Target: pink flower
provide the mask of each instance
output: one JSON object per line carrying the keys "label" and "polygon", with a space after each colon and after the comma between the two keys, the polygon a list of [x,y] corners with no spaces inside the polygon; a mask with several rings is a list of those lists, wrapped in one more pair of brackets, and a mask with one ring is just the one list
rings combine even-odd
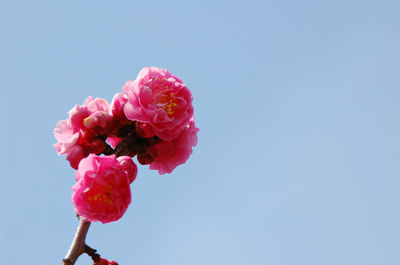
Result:
{"label": "pink flower", "polygon": [[58,142],[53,146],[56,148],[58,155],[67,154],[67,160],[69,161],[72,168],[77,169],[79,164],[80,160],[88,155],[88,151],[81,145],[79,143],[81,137],[79,132],[74,133],[70,120],[63,120],[58,122],[56,127],[54,130],[54,135]]}
{"label": "pink flower", "polygon": [[83,130],[84,131],[89,129],[98,134],[105,134],[111,125],[110,122],[112,118],[110,108],[108,103],[105,99],[99,98],[93,99],[90,95],[84,102],[82,106],[77,105],[67,114],[69,114],[72,127],[75,131]]}
{"label": "pink flower", "polygon": [[182,133],[177,138],[170,141],[164,141],[160,143],[153,145],[151,149],[151,155],[154,160],[150,165],[150,169],[158,170],[160,174],[171,173],[177,166],[182,164],[186,162],[192,152],[192,148],[197,144],[197,133],[199,130],[195,125],[193,116],[185,127]]}
{"label": "pink flower", "polygon": [[124,111],[124,107],[128,100],[126,96],[121,93],[118,93],[114,95],[111,105],[111,109],[114,119],[116,119],[121,122],[126,123],[130,121],[126,118]]}
{"label": "pink flower", "polygon": [[130,182],[136,179],[137,167],[129,157],[122,157],[116,158],[115,155],[107,156],[98,156],[91,153],[88,157],[81,160],[75,176],[77,182],[73,187],[73,191],[72,200],[75,207],[75,212],[90,222],[100,221],[104,223],[115,221],[121,218],[127,209],[131,201]]}
{"label": "pink flower", "polygon": [[105,99],[88,97],[85,101],[82,106],[77,105],[68,112],[69,118],[58,122],[54,131],[54,135],[58,142],[54,145],[59,155],[67,154],[67,159],[75,170],[76,170],[81,159],[85,157],[90,153],[101,154],[105,147],[105,143],[103,137],[112,127],[112,117],[110,107]]}
{"label": "pink flower", "polygon": [[169,73],[167,70],[154,67],[146,67],[140,71],[135,81],[129,81],[124,85],[123,90],[127,96],[128,100],[124,108],[126,117],[131,120],[144,122],[150,124],[155,134],[162,139],[168,141],[177,137],[185,128],[187,123],[193,114],[192,97],[191,93],[184,83],[178,78]]}
{"label": "pink flower", "polygon": [[129,183],[131,183],[136,179],[137,173],[137,167],[136,165],[131,158],[132,157],[126,156],[121,156],[117,158],[117,159],[126,175],[127,175]]}

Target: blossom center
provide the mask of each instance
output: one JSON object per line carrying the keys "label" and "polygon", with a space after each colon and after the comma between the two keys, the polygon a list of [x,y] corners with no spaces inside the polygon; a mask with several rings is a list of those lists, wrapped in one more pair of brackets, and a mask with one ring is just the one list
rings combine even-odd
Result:
{"label": "blossom center", "polygon": [[[112,191],[113,189],[111,185],[106,186],[100,185],[97,187],[95,187],[87,192],[87,197],[88,201],[93,202],[101,203],[105,203],[109,205],[112,205],[113,202],[112,197]],[[98,187],[101,186],[103,187]]]}
{"label": "blossom center", "polygon": [[152,87],[153,97],[153,103],[162,107],[168,115],[169,116],[173,115],[175,112],[175,107],[178,106],[176,97],[171,88],[170,87],[170,82],[169,82],[164,78],[160,79],[156,77],[153,81]]}

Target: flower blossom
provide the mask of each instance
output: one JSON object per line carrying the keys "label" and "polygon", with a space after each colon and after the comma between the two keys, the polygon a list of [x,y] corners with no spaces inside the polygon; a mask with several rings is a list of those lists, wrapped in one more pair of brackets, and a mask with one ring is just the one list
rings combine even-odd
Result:
{"label": "flower blossom", "polygon": [[91,154],[86,158],[82,159],[75,176],[77,182],[73,187],[73,191],[72,200],[75,207],[75,212],[90,222],[100,221],[104,223],[115,221],[121,218],[127,209],[131,201],[130,183],[136,178],[137,170],[136,166],[130,157],[122,156],[117,159],[115,155],[107,156],[99,156]]}
{"label": "flower blossom", "polygon": [[138,75],[136,80],[127,82],[123,88],[128,100],[124,108],[125,114],[127,118],[133,121],[138,121],[150,124],[154,133],[163,140],[168,141],[172,140],[180,135],[185,128],[189,120],[193,115],[192,94],[183,82],[177,77],[173,75],[166,70],[155,67],[146,67],[141,70]]}
{"label": "flower blossom", "polygon": [[150,169],[158,170],[160,174],[171,173],[177,166],[182,164],[186,162],[192,152],[192,148],[197,144],[197,133],[199,130],[195,125],[193,116],[185,127],[183,131],[177,138],[170,141],[164,141],[160,143],[153,145],[150,149],[150,154],[154,161],[150,163]]}
{"label": "flower blossom", "polygon": [[130,123],[130,120],[127,119],[124,112],[124,107],[128,100],[126,96],[125,95],[121,93],[118,93],[114,95],[111,105],[111,110],[113,117],[114,121],[118,121],[121,125]]}
{"label": "flower blossom", "polygon": [[67,154],[67,159],[73,168],[77,170],[80,160],[92,153],[98,154],[102,153],[105,148],[105,143],[103,137],[110,129],[112,125],[112,117],[109,105],[106,100],[99,98],[93,99],[92,97],[88,97],[85,101],[82,106],[77,105],[68,112],[69,118],[58,122],[54,131],[54,135],[58,142],[54,145],[59,155]]}

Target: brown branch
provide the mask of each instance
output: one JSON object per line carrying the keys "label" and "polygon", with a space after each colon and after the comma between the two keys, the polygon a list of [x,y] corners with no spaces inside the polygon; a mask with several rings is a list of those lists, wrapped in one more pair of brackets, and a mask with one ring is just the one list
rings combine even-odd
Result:
{"label": "brown branch", "polygon": [[73,265],[81,254],[85,253],[85,239],[89,228],[91,223],[87,221],[82,217],[79,217],[79,224],[74,238],[72,242],[69,250],[62,262],[62,265]]}
{"label": "brown branch", "polygon": [[114,150],[110,145],[106,143],[104,151],[101,153],[105,155],[110,155],[115,154],[116,156],[117,157],[125,155],[130,155],[131,153],[128,149],[128,148],[125,142],[127,141],[121,141],[116,147]]}
{"label": "brown branch", "polygon": [[112,155],[114,152],[114,150],[109,144],[105,143],[105,148],[103,152],[102,153],[106,155]]}
{"label": "brown branch", "polygon": [[84,246],[85,250],[85,253],[91,257],[94,262],[95,262],[99,261],[101,256],[98,254],[96,249],[94,249],[87,245]]}

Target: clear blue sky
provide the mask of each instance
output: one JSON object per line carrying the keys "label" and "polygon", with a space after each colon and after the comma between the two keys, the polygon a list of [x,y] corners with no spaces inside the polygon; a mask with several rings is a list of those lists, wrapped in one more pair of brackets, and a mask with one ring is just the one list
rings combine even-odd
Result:
{"label": "clear blue sky", "polygon": [[[52,132],[57,121],[67,117],[67,111],[90,95],[110,100],[128,79],[134,79],[143,66],[156,66],[166,68],[181,78],[193,92],[196,122],[200,128],[198,145],[189,161],[169,175],[161,176],[142,165],[133,187],[133,203],[120,221],[104,225],[96,222],[89,231],[87,242],[105,256],[124,265],[222,265],[396,265],[400,264],[400,73],[400,1],[135,1],[31,1],[1,0],[0,5],[0,69],[1,73],[0,132],[0,200],[0,263],[10,265],[59,264],[70,244],[77,224],[70,198],[74,181],[74,172],[63,157],[59,157],[52,146],[55,142]],[[77,264],[90,265],[89,257],[81,257]]]}

